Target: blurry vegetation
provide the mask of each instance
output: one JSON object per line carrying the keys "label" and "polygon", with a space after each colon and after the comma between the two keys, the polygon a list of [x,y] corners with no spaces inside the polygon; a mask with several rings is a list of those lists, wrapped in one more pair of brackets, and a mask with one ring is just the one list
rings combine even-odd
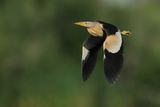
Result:
{"label": "blurry vegetation", "polygon": [[[160,9],[159,5],[160,1],[156,0],[87,0],[78,0],[80,1],[72,0],[1,0],[0,3],[0,107],[160,107],[160,57],[160,29]],[[124,51],[125,61],[119,82],[111,86],[106,81],[103,74],[102,52],[99,53],[97,65],[91,77],[87,82],[83,83],[81,77],[81,67],[80,63],[81,55],[81,45],[84,39],[88,36],[87,32],[73,25],[73,22],[81,20],[88,20],[100,20],[112,23],[118,26],[122,29],[130,30],[133,34],[131,38],[124,37]]]}

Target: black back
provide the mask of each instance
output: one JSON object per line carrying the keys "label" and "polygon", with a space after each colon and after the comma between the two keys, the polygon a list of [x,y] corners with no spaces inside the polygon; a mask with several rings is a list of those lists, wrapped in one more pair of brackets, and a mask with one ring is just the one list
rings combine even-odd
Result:
{"label": "black back", "polygon": [[97,22],[104,24],[103,25],[103,27],[105,31],[107,34],[107,35],[116,34],[114,33],[118,32],[118,28],[116,26],[109,23],[104,22],[100,21]]}

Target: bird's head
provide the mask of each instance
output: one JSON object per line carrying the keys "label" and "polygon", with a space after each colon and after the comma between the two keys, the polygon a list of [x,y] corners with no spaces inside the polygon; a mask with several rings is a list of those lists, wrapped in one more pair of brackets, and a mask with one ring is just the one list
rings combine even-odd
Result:
{"label": "bird's head", "polygon": [[88,32],[92,35],[97,36],[103,36],[103,25],[97,21],[82,21],[78,22],[74,23],[74,24],[87,28]]}
{"label": "bird's head", "polygon": [[129,31],[122,31],[121,34],[125,36],[130,36],[132,33]]}
{"label": "bird's head", "polygon": [[79,21],[81,22],[76,22],[73,24],[78,25],[84,27],[89,28],[93,27],[99,24],[101,24],[95,21]]}

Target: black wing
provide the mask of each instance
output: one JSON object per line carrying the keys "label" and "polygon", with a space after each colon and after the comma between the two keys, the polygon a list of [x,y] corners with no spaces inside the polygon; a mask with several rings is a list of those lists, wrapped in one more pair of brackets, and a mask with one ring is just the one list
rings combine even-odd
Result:
{"label": "black wing", "polygon": [[92,72],[94,68],[96,63],[97,55],[98,51],[102,45],[105,39],[102,37],[97,37],[91,36],[84,42],[82,50],[82,76],[84,81],[88,79],[88,78]]}
{"label": "black wing", "polygon": [[112,82],[116,81],[117,78],[121,70],[123,63],[123,44],[120,49],[117,53],[111,53],[107,51],[109,50],[105,49],[104,50],[104,69],[105,75],[107,79],[109,82],[110,83],[114,83]]}

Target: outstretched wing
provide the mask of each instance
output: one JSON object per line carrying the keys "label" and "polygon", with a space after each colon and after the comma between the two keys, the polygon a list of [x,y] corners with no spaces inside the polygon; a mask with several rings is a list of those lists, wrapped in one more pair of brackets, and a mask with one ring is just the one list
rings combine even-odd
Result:
{"label": "outstretched wing", "polygon": [[92,72],[94,68],[96,63],[97,55],[98,51],[102,45],[105,39],[102,37],[98,37],[90,36],[84,43],[82,49],[82,76],[84,81],[88,79],[88,78]]}
{"label": "outstretched wing", "polygon": [[119,74],[123,64],[123,50],[122,39],[120,33],[116,33],[115,35],[111,35],[107,36],[107,37],[103,45],[104,53],[104,69],[105,75],[107,79],[109,82],[110,83],[114,83],[112,82],[116,81],[117,78]]}

